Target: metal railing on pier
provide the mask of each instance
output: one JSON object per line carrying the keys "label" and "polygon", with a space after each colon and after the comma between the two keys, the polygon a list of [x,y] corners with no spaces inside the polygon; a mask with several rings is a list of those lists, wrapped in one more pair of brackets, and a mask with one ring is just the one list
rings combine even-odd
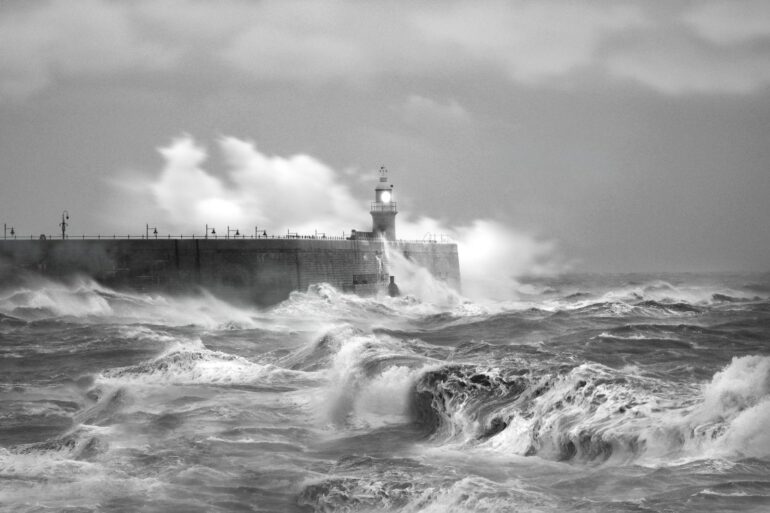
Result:
{"label": "metal railing on pier", "polygon": [[[323,234],[315,234],[305,235],[294,233],[275,235],[232,235],[228,236],[189,234],[156,234],[147,235],[143,234],[134,235],[130,234],[94,235],[66,235],[65,240],[71,241],[84,240],[205,240],[236,240],[240,241],[255,240],[298,240],[335,241],[356,240],[372,242],[378,242],[382,239],[374,237],[360,237],[360,231],[358,236],[354,237],[348,236],[331,236]],[[0,238],[0,241],[45,240],[62,240],[61,235],[53,235],[49,234],[24,236],[17,234],[11,237]],[[450,244],[454,242],[443,236],[439,239],[426,237],[421,240],[411,239],[398,239],[395,243],[417,243]]]}

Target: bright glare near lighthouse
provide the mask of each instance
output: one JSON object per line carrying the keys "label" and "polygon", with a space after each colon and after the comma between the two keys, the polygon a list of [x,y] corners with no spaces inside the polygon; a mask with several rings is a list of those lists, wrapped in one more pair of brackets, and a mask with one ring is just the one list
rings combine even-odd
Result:
{"label": "bright glare near lighthouse", "polygon": [[381,194],[381,201],[387,203],[385,202],[390,202],[391,198],[391,193],[388,191],[386,191]]}

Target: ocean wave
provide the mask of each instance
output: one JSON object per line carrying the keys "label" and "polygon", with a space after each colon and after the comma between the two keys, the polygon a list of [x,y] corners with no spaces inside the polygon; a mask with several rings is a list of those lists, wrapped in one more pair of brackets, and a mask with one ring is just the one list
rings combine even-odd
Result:
{"label": "ocean wave", "polygon": [[388,323],[392,326],[403,326],[413,322],[429,325],[444,323],[461,322],[464,318],[489,315],[510,308],[507,303],[487,304],[476,303],[466,299],[453,300],[450,305],[431,301],[430,296],[404,295],[397,297],[390,297],[384,294],[365,296],[342,292],[327,283],[311,284],[306,291],[293,291],[288,299],[270,308],[268,312],[272,319],[290,320],[296,326],[316,326],[320,323],[337,323],[341,318],[360,327],[368,327],[375,323]]}
{"label": "ocean wave", "polygon": [[396,508],[402,509],[415,492],[414,484],[405,477],[405,481],[397,481],[391,478],[387,480],[368,480],[352,477],[338,477],[328,478],[316,483],[306,485],[298,497],[297,501],[299,505],[312,507],[314,511],[353,511],[368,510],[372,508],[390,510]]}
{"label": "ocean wave", "polygon": [[642,311],[650,312],[661,311],[661,312],[674,315],[679,314],[696,314],[701,313],[703,309],[683,301],[669,302],[665,302],[653,300],[646,300],[634,304],[634,306]]}
{"label": "ocean wave", "polygon": [[129,384],[138,385],[194,384],[199,383],[228,385],[245,384],[262,384],[266,386],[307,379],[307,374],[268,364],[255,363],[243,357],[207,349],[198,341],[190,347],[183,345],[172,346],[155,359],[126,367],[104,370],[96,380],[100,383],[115,384],[120,386]]}
{"label": "ocean wave", "polygon": [[142,497],[157,504],[164,495],[157,492],[161,481],[155,477],[136,475],[126,468],[115,469],[110,466],[113,456],[109,433],[110,429],[94,426],[82,426],[71,432],[42,442],[17,446],[8,449],[0,447],[0,481],[4,483],[0,490],[0,501],[5,507],[0,509],[17,512],[60,511],[99,511],[117,495],[127,497]]}
{"label": "ocean wave", "polygon": [[766,428],[770,423],[770,357],[764,356],[734,357],[730,364],[715,374],[711,382],[703,388],[703,402],[687,416],[687,426],[692,428],[692,432],[698,434],[698,445],[708,452],[717,455],[764,458],[770,456],[770,433]]}
{"label": "ocean wave", "polygon": [[639,341],[642,340],[655,340],[657,337],[652,337],[643,333],[639,333],[621,334],[610,332],[605,331],[593,338],[603,338],[621,340]]}
{"label": "ocean wave", "polygon": [[43,455],[50,459],[86,461],[91,461],[108,450],[108,443],[95,433],[93,429],[81,428],[67,434],[40,442],[21,445],[13,448],[12,453],[18,455],[38,456]]}
{"label": "ocean wave", "polygon": [[463,435],[483,440],[504,430],[508,423],[503,417],[495,415],[500,406],[512,403],[529,387],[525,378],[518,376],[507,379],[494,371],[477,369],[470,365],[442,366],[421,375],[415,386],[413,401],[411,407],[414,420],[435,438],[450,439]]}
{"label": "ocean wave", "polygon": [[608,301],[583,301],[566,305],[562,304],[556,308],[556,312],[563,312],[573,315],[578,315],[600,317],[650,317],[654,318],[692,316],[704,313],[704,306],[699,306],[683,301],[661,301],[649,299],[645,300],[636,297],[633,301],[615,299]]}
{"label": "ocean wave", "polygon": [[311,284],[306,291],[293,291],[286,300],[271,308],[271,313],[275,316],[297,318],[316,321],[331,318],[338,319],[347,315],[358,317],[368,312],[376,314],[387,314],[392,311],[383,303],[371,297],[364,297],[340,291],[328,283]]}
{"label": "ocean wave", "polygon": [[[707,309],[733,303],[739,304],[767,299],[767,295],[757,295],[757,291],[766,287],[741,286],[736,284],[731,285],[706,277],[701,277],[699,281],[684,283],[674,283],[663,280],[639,281],[627,281],[608,288],[605,281],[597,281],[595,289],[589,288],[566,290],[562,297],[543,297],[541,303],[549,306],[554,311],[583,311],[590,313],[621,316],[630,313],[636,313],[640,315],[676,315],[697,314]],[[633,312],[631,307],[636,307],[637,311]]]}
{"label": "ocean wave", "polygon": [[0,326],[18,327],[26,325],[27,321],[19,317],[4,314],[0,313]]}
{"label": "ocean wave", "polygon": [[520,483],[514,480],[494,481],[478,476],[455,478],[444,476],[422,475],[418,482],[412,475],[390,471],[382,475],[378,472],[370,478],[364,478],[340,475],[307,484],[299,495],[297,501],[300,506],[310,507],[315,511],[400,511],[412,513],[466,513],[470,512],[485,513],[515,512],[524,510],[534,512],[558,510],[555,503],[540,492],[522,487]]}
{"label": "ocean wave", "polygon": [[347,325],[329,331],[315,341],[278,361],[280,365],[313,373],[324,381],[323,385],[311,393],[312,398],[308,400],[321,423],[338,427],[372,427],[395,423],[408,422],[408,399],[411,387],[421,369],[430,363],[431,359],[412,351],[422,344],[416,340],[406,341],[384,334],[372,334]]}
{"label": "ocean wave", "polygon": [[22,497],[28,500],[30,487],[43,484],[47,495],[51,495],[52,484],[61,481],[69,482],[80,477],[95,477],[101,474],[97,460],[109,450],[109,444],[101,435],[102,428],[89,426],[78,428],[67,433],[44,441],[17,445],[9,448],[0,448],[0,479],[8,483],[25,482],[26,486],[21,487],[9,486],[0,488],[0,503],[8,499],[12,503]]}
{"label": "ocean wave", "polygon": [[72,319],[79,323],[91,322],[98,323],[122,323],[131,322],[168,325],[194,325],[217,329],[228,326],[252,328],[270,325],[261,321],[259,311],[230,304],[202,290],[196,295],[173,296],[112,290],[87,277],[82,277],[63,282],[58,282],[37,277],[30,278],[14,289],[5,291],[0,298],[0,315],[16,317],[26,321],[39,321],[49,319]]}
{"label": "ocean wave", "polygon": [[316,339],[278,360],[279,365],[290,369],[308,371],[315,371],[328,367],[346,340],[355,337],[365,335],[364,331],[349,324],[345,324],[332,328]]}
{"label": "ocean wave", "polygon": [[562,461],[623,463],[629,461],[661,463],[700,457],[762,458],[770,455],[770,436],[764,428],[770,421],[770,357],[750,356],[735,358],[702,389],[683,390],[640,375],[631,375],[595,364],[582,364],[566,373],[535,377],[530,373],[513,370],[503,372],[471,366],[447,366],[421,374],[414,389],[412,401],[413,420],[424,427],[436,443],[482,443],[501,451]]}

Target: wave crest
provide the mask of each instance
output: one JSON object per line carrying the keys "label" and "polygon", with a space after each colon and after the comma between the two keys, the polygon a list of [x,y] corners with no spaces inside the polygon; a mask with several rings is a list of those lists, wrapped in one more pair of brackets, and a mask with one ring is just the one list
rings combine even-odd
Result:
{"label": "wave crest", "polygon": [[497,450],[563,461],[604,462],[611,460],[619,463],[634,460],[642,463],[706,457],[765,457],[770,455],[770,435],[765,428],[770,422],[770,357],[751,356],[736,358],[702,388],[662,388],[660,382],[639,376],[633,376],[596,364],[583,364],[564,374],[547,374],[540,377],[514,370],[505,373],[471,366],[446,366],[423,373],[414,387],[412,400],[413,420],[425,428],[433,440],[442,443],[449,441],[486,445]]}
{"label": "wave crest", "polygon": [[101,373],[99,382],[122,385],[130,384],[137,385],[193,384],[199,383],[233,385],[287,383],[298,377],[305,377],[304,373],[283,368],[270,364],[260,364],[239,356],[206,349],[200,341],[191,348],[174,346],[155,359],[132,366],[110,369]]}

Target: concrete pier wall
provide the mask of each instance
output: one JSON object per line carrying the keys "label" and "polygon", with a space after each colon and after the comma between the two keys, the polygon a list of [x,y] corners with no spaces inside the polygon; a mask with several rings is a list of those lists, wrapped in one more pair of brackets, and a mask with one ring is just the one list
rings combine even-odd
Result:
{"label": "concrete pier wall", "polygon": [[[80,274],[89,276],[108,286],[142,291],[185,292],[202,287],[217,295],[259,305],[271,305],[286,299],[293,290],[305,290],[313,283],[328,283],[341,290],[362,293],[373,292],[382,281],[387,282],[387,259],[384,245],[381,241],[306,239],[264,239],[37,240],[14,240],[0,241],[0,285],[10,285],[24,273],[37,273],[50,278],[61,279]],[[390,250],[399,252],[409,260],[425,268],[438,278],[459,288],[460,280],[457,246],[453,244],[390,242]]]}

